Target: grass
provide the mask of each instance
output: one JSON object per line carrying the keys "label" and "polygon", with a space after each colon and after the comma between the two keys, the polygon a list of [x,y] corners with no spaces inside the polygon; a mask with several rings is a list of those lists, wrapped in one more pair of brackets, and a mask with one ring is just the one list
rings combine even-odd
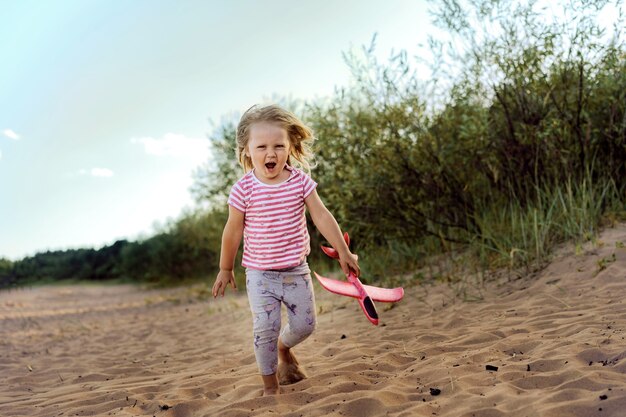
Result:
{"label": "grass", "polygon": [[536,199],[523,207],[517,200],[500,207],[493,205],[484,209],[475,219],[481,231],[475,236],[470,247],[486,268],[498,267],[515,268],[524,267],[528,270],[540,268],[548,262],[555,247],[567,241],[573,241],[576,245],[595,240],[599,230],[603,223],[605,212],[618,213],[624,209],[622,194],[611,180],[594,183],[589,174],[582,182],[576,183],[570,180],[560,187],[536,189]]}
{"label": "grass", "polygon": [[[611,180],[594,182],[590,173],[578,183],[571,179],[561,186],[537,188],[535,199],[523,206],[518,200],[500,204],[489,201],[472,216],[478,226],[479,232],[469,237],[470,245],[448,245],[445,254],[441,254],[442,243],[424,241],[419,247],[415,246],[413,254],[407,254],[407,249],[392,251],[377,259],[374,271],[385,270],[391,262],[396,266],[398,257],[404,257],[405,266],[409,263],[415,268],[420,265],[421,280],[425,278],[447,283],[457,297],[465,301],[479,301],[483,299],[482,290],[484,284],[494,276],[493,271],[507,271],[510,280],[513,273],[519,276],[527,275],[543,268],[550,261],[555,249],[566,242],[573,242],[576,248],[581,248],[587,243],[598,245],[597,235],[602,227],[626,220],[626,199],[623,190],[619,190]],[[598,264],[599,271],[612,261],[607,259]]]}

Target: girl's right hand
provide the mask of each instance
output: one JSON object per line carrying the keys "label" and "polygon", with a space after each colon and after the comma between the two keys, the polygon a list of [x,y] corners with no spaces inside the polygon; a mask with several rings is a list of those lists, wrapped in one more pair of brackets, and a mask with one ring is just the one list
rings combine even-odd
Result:
{"label": "girl's right hand", "polygon": [[223,297],[227,285],[230,283],[234,291],[238,290],[235,283],[235,276],[233,270],[220,270],[214,284],[212,289],[212,293],[214,298],[220,295]]}

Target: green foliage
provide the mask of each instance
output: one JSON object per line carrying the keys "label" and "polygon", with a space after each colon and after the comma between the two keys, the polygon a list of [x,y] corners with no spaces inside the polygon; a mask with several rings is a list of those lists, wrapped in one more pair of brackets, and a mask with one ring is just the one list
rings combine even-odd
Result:
{"label": "green foliage", "polygon": [[40,253],[13,263],[2,260],[0,264],[0,286],[4,287],[62,281],[98,281],[103,282],[118,281],[144,283],[158,286],[169,285],[178,285],[205,278],[214,271],[218,263],[222,228],[226,220],[226,212],[221,210],[189,212],[153,236],[141,241],[130,242],[123,240],[97,250],[91,249],[81,249]]}
{"label": "green foliage", "polygon": [[37,254],[12,263],[5,264],[4,268],[0,266],[0,287],[4,287],[25,284],[30,284],[44,281],[47,282],[63,280],[89,280],[102,281],[119,278],[120,274],[119,266],[121,253],[128,242],[124,240],[120,240],[109,246],[104,247],[98,250],[90,249],[84,249],[60,251],[49,251]]}
{"label": "green foliage", "polygon": [[4,258],[0,258],[0,288],[3,287],[8,286],[14,282],[14,278],[12,273],[13,267],[13,262],[9,260]]}
{"label": "green foliage", "polygon": [[505,267],[516,269],[523,266],[532,269],[540,268],[549,258],[551,249],[557,245],[569,240],[582,243],[594,239],[597,234],[602,216],[607,210],[619,210],[624,198],[611,179],[596,184],[589,173],[580,183],[569,180],[555,188],[537,190],[536,198],[523,207],[517,199],[498,205],[489,205],[479,210],[476,222],[480,227],[481,233],[476,235],[471,247],[486,265]]}
{"label": "green foliage", "polygon": [[121,267],[122,275],[137,280],[155,285],[177,285],[203,278],[210,272],[214,270],[219,261],[219,249],[221,238],[221,228],[225,222],[227,214],[223,211],[199,211],[187,213],[177,221],[169,225],[161,232],[145,240],[131,243],[125,247],[122,254]]}

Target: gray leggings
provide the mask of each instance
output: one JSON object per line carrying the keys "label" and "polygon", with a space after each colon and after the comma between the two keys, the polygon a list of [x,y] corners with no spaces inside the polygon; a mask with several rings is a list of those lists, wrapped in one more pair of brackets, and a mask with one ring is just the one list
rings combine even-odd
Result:
{"label": "gray leggings", "polygon": [[305,261],[299,266],[283,270],[265,271],[246,269],[246,279],[248,297],[253,318],[254,351],[261,375],[270,375],[276,372],[278,360],[277,344],[281,325],[281,301],[287,307],[288,323],[280,334],[283,344],[289,347],[293,347],[304,340],[313,332],[316,323],[314,294],[308,265]]}

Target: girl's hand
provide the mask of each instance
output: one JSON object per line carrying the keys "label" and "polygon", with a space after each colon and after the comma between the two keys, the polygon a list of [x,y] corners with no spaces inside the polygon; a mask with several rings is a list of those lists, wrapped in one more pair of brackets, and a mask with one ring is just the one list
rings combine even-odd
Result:
{"label": "girl's hand", "polygon": [[223,298],[226,287],[229,283],[236,292],[237,288],[235,282],[235,276],[233,270],[220,270],[214,284],[212,289],[212,293],[214,298],[221,294]]}
{"label": "girl's hand", "polygon": [[347,253],[339,255],[339,262],[342,270],[347,277],[349,275],[350,269],[354,271],[357,277],[361,276],[360,275],[360,268],[358,264],[358,255],[354,254],[348,251]]}

